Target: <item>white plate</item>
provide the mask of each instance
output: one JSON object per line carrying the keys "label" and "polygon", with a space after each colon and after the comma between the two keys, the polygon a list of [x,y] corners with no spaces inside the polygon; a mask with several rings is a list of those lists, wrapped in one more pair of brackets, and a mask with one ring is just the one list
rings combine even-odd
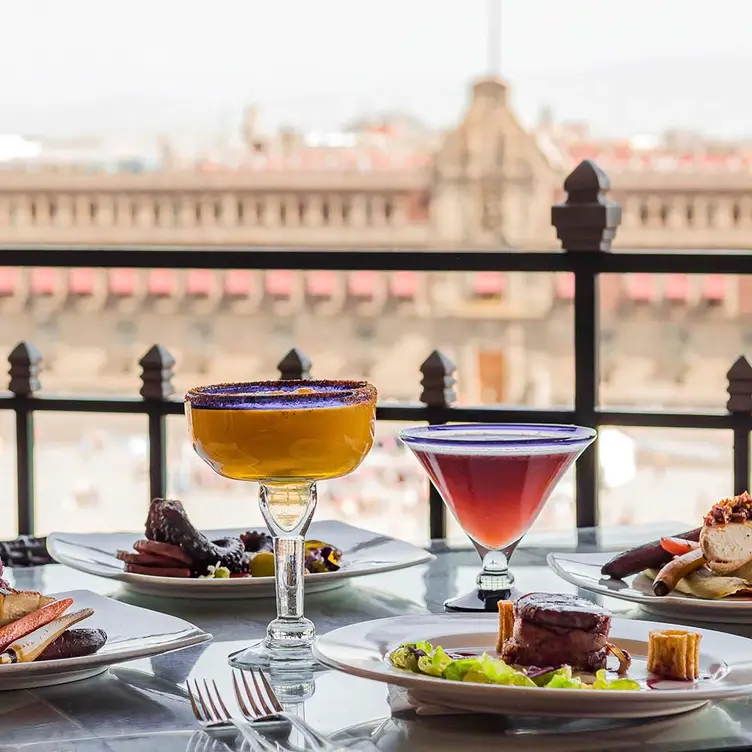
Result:
{"label": "white plate", "polygon": [[319,637],[314,648],[317,659],[328,666],[353,675],[407,688],[414,703],[426,703],[482,712],[516,715],[580,718],[644,718],[670,715],[695,709],[710,701],[752,694],[752,640],[728,634],[698,629],[702,636],[700,647],[700,672],[708,677],[693,683],[661,681],[647,689],[646,663],[648,634],[651,629],[667,629],[673,625],[613,618],[609,640],[630,652],[634,662],[629,674],[644,685],[639,691],[545,689],[455,682],[396,669],[388,661],[387,655],[401,643],[427,640],[448,649],[486,650],[494,654],[498,627],[498,616],[493,614],[461,615],[427,614],[396,617],[349,625]]}
{"label": "white plate", "polygon": [[653,594],[651,580],[642,574],[634,575],[621,580],[605,577],[601,574],[601,567],[615,554],[603,553],[584,554],[574,553],[550,553],[547,557],[548,566],[567,582],[590,592],[639,604],[645,611],[674,618],[711,622],[734,623],[752,623],[752,599],[743,597],[712,600],[674,592],[662,598]]}
{"label": "white plate", "polygon": [[[109,578],[122,583],[128,589],[139,593],[177,598],[202,599],[242,599],[275,597],[274,577],[218,579],[184,579],[125,573],[122,562],[114,557],[118,549],[131,550],[134,542],[144,538],[143,534],[131,533],[93,534],[52,533],[47,540],[48,552],[58,562],[87,573]],[[350,578],[402,569],[432,561],[435,557],[427,551],[412,544],[335,521],[312,522],[307,538],[325,541],[341,549],[343,553],[341,569],[335,572],[316,573],[305,576],[305,588],[307,593],[323,591],[341,586]],[[243,533],[248,529],[206,531],[210,538],[215,539]]]}
{"label": "white plate", "polygon": [[71,598],[75,601],[68,612],[91,607],[95,614],[79,624],[77,628],[102,628],[107,634],[108,640],[99,652],[90,656],[0,666],[0,691],[30,688],[62,684],[87,678],[103,673],[112,665],[131,660],[149,657],[205,643],[212,639],[211,635],[182,619],[116,601],[86,590],[53,594],[56,599]]}

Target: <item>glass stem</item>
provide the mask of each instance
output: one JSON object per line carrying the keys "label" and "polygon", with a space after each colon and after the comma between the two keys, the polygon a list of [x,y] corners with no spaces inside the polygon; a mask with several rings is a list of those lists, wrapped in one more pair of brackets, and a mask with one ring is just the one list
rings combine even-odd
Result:
{"label": "glass stem", "polygon": [[510,590],[514,583],[514,578],[508,568],[508,560],[503,550],[491,550],[486,553],[483,559],[483,564],[482,569],[477,578],[477,585],[479,590],[485,592],[497,592]]}
{"label": "glass stem", "polygon": [[274,537],[274,543],[276,586],[277,612],[279,619],[294,619],[303,616],[304,562],[304,537],[299,535],[290,537]]}
{"label": "glass stem", "polygon": [[316,505],[316,494],[315,483],[280,483],[260,485],[260,508],[274,539],[275,573],[277,616],[268,626],[265,643],[272,656],[283,660],[308,659],[315,634],[314,624],[303,616],[304,588],[304,558],[305,546],[304,537],[310,524]]}

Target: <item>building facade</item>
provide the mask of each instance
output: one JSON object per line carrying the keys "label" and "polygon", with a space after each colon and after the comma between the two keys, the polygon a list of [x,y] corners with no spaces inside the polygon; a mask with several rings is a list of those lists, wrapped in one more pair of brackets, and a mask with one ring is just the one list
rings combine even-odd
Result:
{"label": "building facade", "polygon": [[[159,166],[141,171],[93,169],[55,164],[12,166],[0,172],[0,245],[32,244],[115,245],[189,245],[211,247],[245,245],[270,247],[545,250],[557,247],[549,208],[560,196],[564,176],[580,158],[595,158],[612,177],[613,196],[625,208],[616,247],[685,249],[746,248],[752,245],[752,159],[744,150],[678,143],[648,148],[594,140],[546,122],[533,131],[523,128],[510,106],[508,89],[501,80],[477,81],[461,123],[440,138],[369,130],[344,144],[310,144],[288,133],[273,142],[259,138],[249,117],[240,158],[228,163],[206,160],[183,165],[165,146]],[[276,361],[293,345],[311,355],[317,377],[365,376],[375,381],[386,398],[415,398],[419,391],[418,365],[437,346],[455,358],[459,368],[461,397],[467,402],[566,403],[572,395],[571,329],[573,284],[569,275],[398,273],[359,272],[106,270],[1,269],[0,278],[0,345],[9,350],[21,335],[35,341],[45,355],[48,388],[121,390],[137,388],[137,358],[157,339],[178,357],[179,386],[220,379],[273,376]],[[604,399],[611,403],[723,405],[726,369],[747,344],[747,323],[752,307],[745,280],[709,277],[629,275],[603,279]],[[664,336],[650,336],[658,322]]]}

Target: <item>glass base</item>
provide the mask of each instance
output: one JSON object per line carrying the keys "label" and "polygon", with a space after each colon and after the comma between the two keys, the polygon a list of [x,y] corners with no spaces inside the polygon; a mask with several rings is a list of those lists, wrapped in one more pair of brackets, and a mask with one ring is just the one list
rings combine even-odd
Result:
{"label": "glass base", "polygon": [[263,670],[272,674],[295,676],[300,675],[304,677],[309,674],[331,670],[315,660],[312,651],[311,645],[287,646],[282,650],[275,650],[270,648],[264,639],[242,650],[232,653],[228,657],[228,662],[231,667],[241,670]]}
{"label": "glass base", "polygon": [[498,608],[498,601],[510,599],[513,595],[514,589],[510,588],[505,590],[487,591],[477,590],[446,600],[444,603],[445,610],[456,612],[496,612]]}

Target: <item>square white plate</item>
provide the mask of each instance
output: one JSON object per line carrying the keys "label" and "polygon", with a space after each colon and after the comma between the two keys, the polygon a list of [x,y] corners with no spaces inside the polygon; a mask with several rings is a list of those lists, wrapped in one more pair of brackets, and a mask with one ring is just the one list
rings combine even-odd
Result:
{"label": "square white plate", "polygon": [[633,575],[620,580],[601,575],[601,567],[613,557],[614,553],[550,553],[547,557],[548,566],[566,581],[589,592],[639,604],[645,611],[673,618],[725,623],[752,623],[752,598],[732,597],[716,600],[704,599],[674,591],[663,598],[652,593],[651,580],[643,574]]}
{"label": "square white plate", "polygon": [[56,599],[71,598],[75,601],[68,612],[92,607],[94,614],[79,624],[77,628],[101,628],[107,633],[107,641],[98,653],[89,656],[0,666],[0,690],[24,689],[61,684],[91,677],[106,671],[110,666],[127,661],[154,656],[204,643],[212,639],[211,635],[183,619],[113,600],[86,590],[78,590],[53,594]]}
{"label": "square white plate", "polygon": [[[145,537],[142,533],[81,534],[67,533],[52,533],[47,540],[48,552],[58,562],[87,573],[109,578],[122,583],[124,587],[138,593],[176,598],[201,599],[213,598],[227,599],[269,598],[275,596],[274,577],[251,577],[224,579],[183,579],[127,573],[123,571],[123,562],[114,557],[117,550],[131,550],[134,542]],[[333,572],[315,573],[304,576],[306,592],[316,592],[342,586],[349,578],[403,569],[432,561],[435,557],[426,550],[412,544],[336,521],[312,522],[307,537],[330,543],[343,551],[341,570]],[[242,534],[248,529],[204,531],[211,540]]]}

